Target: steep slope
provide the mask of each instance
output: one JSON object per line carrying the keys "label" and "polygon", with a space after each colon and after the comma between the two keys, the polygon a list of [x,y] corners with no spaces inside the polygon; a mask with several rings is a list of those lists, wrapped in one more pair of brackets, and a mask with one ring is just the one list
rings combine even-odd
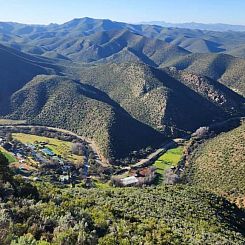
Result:
{"label": "steep slope", "polygon": [[227,53],[229,54],[236,57],[240,57],[245,58],[245,43],[244,45],[240,45],[236,48],[233,49],[229,52]]}
{"label": "steep slope", "polygon": [[[234,32],[230,31],[220,32],[211,31],[193,30],[188,29],[184,28],[170,28],[155,26],[143,26],[139,33],[142,35],[153,38],[156,38],[184,48],[191,52],[204,53],[223,53],[232,54],[233,50],[235,50],[244,46],[245,38],[245,32]],[[243,54],[237,54],[237,57],[244,58]]]}
{"label": "steep slope", "polygon": [[[32,73],[25,75],[28,70],[34,71],[36,67],[41,68],[36,73],[45,74],[57,72],[61,69],[50,69],[55,65],[43,62],[50,60],[28,55],[15,51],[17,53],[11,53],[11,57],[16,55],[20,65],[27,64],[29,65],[19,70],[18,80],[16,76],[12,76],[13,88],[6,82],[2,82],[2,88],[5,84],[5,94],[2,98],[2,104],[7,106],[1,107],[1,114],[14,119],[26,119],[31,123],[55,126],[72,130],[80,134],[94,139],[101,148],[103,154],[110,159],[127,157],[132,151],[151,146],[155,147],[164,141],[164,137],[181,136],[193,131],[200,126],[207,125],[215,121],[221,121],[231,117],[244,115],[244,99],[220,84],[212,80],[186,72],[179,72],[171,69],[161,70],[139,63],[132,63],[92,65],[81,66],[77,64],[72,69],[68,67],[61,72],[67,72],[71,78],[64,77],[40,76],[29,82],[36,74]],[[12,66],[5,67],[5,71],[11,70]],[[106,39],[100,43],[106,43]],[[70,66],[74,65],[68,61]],[[74,76],[78,81],[73,80]],[[14,69],[19,69],[17,65]]]}
{"label": "steep slope", "polygon": [[134,63],[126,63],[124,64],[107,64],[88,67],[84,67],[80,69],[80,79],[82,83],[86,83],[96,87],[106,93],[134,117],[138,120],[170,135],[182,132],[192,131],[202,125],[206,125],[214,121],[221,121],[228,117],[245,114],[244,107],[245,99],[215,81],[186,72],[180,73],[178,71],[172,72],[169,70],[159,70],[142,64]]}
{"label": "steep slope", "polygon": [[[129,49],[140,59],[150,65],[159,65],[165,60],[169,60],[173,56],[182,56],[189,53],[186,50],[159,40],[156,40],[142,36],[139,31],[142,27],[123,23],[115,22],[108,20],[99,20],[88,18],[76,19],[61,25],[37,26],[9,23],[0,23],[0,41],[3,43],[32,54],[37,54],[49,57],[51,51],[53,56],[63,59],[65,57],[78,61],[89,62],[99,60],[116,54],[124,49]],[[20,31],[25,28],[25,31]]]}
{"label": "steep slope", "polygon": [[0,23],[0,34],[5,36],[0,38],[3,43],[19,49],[20,50],[34,54],[44,54],[48,51],[52,51],[49,46],[57,46],[62,38],[64,44],[69,40],[78,39],[101,32],[129,30],[130,31],[152,39],[159,39],[175,45],[176,44],[192,52],[205,53],[222,53],[235,54],[239,57],[244,58],[243,52],[239,53],[234,51],[244,46],[245,38],[245,32],[226,31],[222,32],[218,31],[212,31],[202,30],[183,28],[164,27],[156,25],[130,24],[108,20],[87,18],[83,18],[79,19],[75,19],[61,25],[53,24],[45,26],[43,25],[27,25],[15,23]]}
{"label": "steep slope", "polygon": [[181,57],[190,53],[179,47],[172,45],[160,40],[147,38],[138,34],[125,29],[122,30],[116,30],[97,32],[88,36],[74,35],[69,36],[66,38],[62,37],[53,39],[51,36],[51,38],[41,39],[37,41],[33,41],[33,46],[43,46],[47,50],[55,52],[76,61],[89,62],[96,61],[107,58],[111,56],[114,56],[123,50],[129,50],[138,59],[145,63],[156,66],[178,57]]}
{"label": "steep slope", "polygon": [[181,39],[178,39],[170,43],[177,45],[178,42],[178,45],[192,52],[193,53],[218,53],[226,50],[224,49],[219,47],[220,45],[220,44],[207,40],[203,39],[193,38],[189,38],[182,41],[179,40]]}
{"label": "steep slope", "polygon": [[164,141],[164,137],[159,133],[148,126],[135,120],[115,102],[103,92],[93,87],[79,83],[66,77],[52,76],[37,76],[20,90],[13,94],[11,98],[11,107],[12,111],[9,118],[26,119],[31,124],[33,123],[58,127],[71,130],[81,135],[94,139],[100,148],[102,154],[110,160],[114,158],[118,159],[127,157],[129,153],[135,150],[139,150],[150,146],[155,147]]}
{"label": "steep slope", "polygon": [[192,54],[182,58],[180,58],[174,61],[167,64],[166,66],[173,66],[180,70],[185,70],[190,71],[194,73],[204,75],[209,77],[215,80],[218,80],[225,85],[231,88],[235,91],[245,96],[245,60],[233,57],[229,55],[205,54]]}
{"label": "steep slope", "polygon": [[8,113],[9,107],[9,101],[10,97],[14,92],[18,90],[34,77],[38,74],[49,74],[54,73],[54,66],[45,62],[45,60],[39,59],[35,57],[22,53],[10,48],[0,45],[0,105],[1,109],[0,114],[1,115]]}
{"label": "steep slope", "polygon": [[243,125],[227,133],[224,133],[202,144],[194,153],[191,159],[186,175],[190,184],[199,186],[229,198],[231,201],[235,201],[239,205],[245,207],[245,178],[244,180],[245,172],[245,122]]}
{"label": "steep slope", "polygon": [[[0,242],[4,244],[3,240],[14,235],[14,238],[25,244],[45,243],[49,242],[53,244],[66,243],[72,245],[81,243],[90,244],[129,244],[133,242],[137,244],[179,244],[230,244],[243,245],[245,241],[244,230],[245,224],[244,220],[245,216],[244,212],[224,199],[198,189],[181,185],[175,186],[152,188],[114,188],[103,190],[95,188],[87,190],[80,187],[74,188],[59,188],[41,183],[39,188],[41,201],[37,201],[20,198],[5,202],[1,200],[1,217],[9,220],[1,230]],[[18,227],[26,225],[28,229],[19,229],[17,237],[15,231]],[[87,224],[84,230],[84,223]]]}

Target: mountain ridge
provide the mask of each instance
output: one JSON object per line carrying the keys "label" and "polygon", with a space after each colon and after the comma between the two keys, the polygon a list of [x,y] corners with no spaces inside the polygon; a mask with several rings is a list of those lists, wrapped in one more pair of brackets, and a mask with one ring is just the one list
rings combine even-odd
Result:
{"label": "mountain ridge", "polygon": [[[61,25],[35,26],[7,24],[8,34],[3,33],[3,23],[0,23],[0,51],[5,52],[6,59],[2,56],[0,60],[5,66],[0,67],[1,74],[12,74],[6,82],[2,76],[1,89],[5,86],[5,95],[1,98],[2,107],[0,111],[1,115],[7,118],[28,120],[32,123],[63,127],[92,138],[93,134],[106,157],[117,160],[130,156],[131,151],[139,151],[149,146],[157,147],[168,138],[185,136],[190,134],[199,127],[222,121],[235,116],[243,116],[245,112],[244,105],[244,74],[245,61],[227,54],[211,53],[202,54],[189,51],[181,47],[187,39],[198,39],[200,35],[218,34],[214,32],[191,31],[192,37],[186,35],[191,32],[185,29],[162,28],[154,26],[134,25],[106,20],[98,20],[90,18],[72,20]],[[19,61],[19,65],[11,67],[11,63],[5,64],[8,59],[15,61]],[[75,113],[72,104],[81,106],[82,110]],[[214,41],[210,39],[201,43],[214,45]],[[9,35],[9,40],[1,41],[4,35]],[[131,145],[126,142],[127,137],[131,140]],[[13,88],[4,85],[13,83]],[[179,33],[185,36],[179,40]],[[222,33],[224,39],[229,33]],[[231,38],[235,38],[237,34],[231,34]],[[19,69],[23,64],[25,64],[24,69]],[[99,121],[103,126],[100,130]],[[91,97],[92,90],[95,97]],[[148,144],[145,138],[149,138]],[[7,41],[8,47],[4,46]],[[94,110],[92,105],[99,111]],[[17,33],[19,37],[15,40]],[[171,32],[172,37],[168,36]]]}
{"label": "mountain ridge", "polygon": [[[202,30],[198,30],[182,28],[170,28],[152,25],[129,24],[127,23],[108,20],[88,18],[78,18],[59,25],[57,24],[40,26],[36,25],[30,25],[11,23],[0,23],[0,34],[8,35],[9,41],[4,43],[7,44],[11,43],[11,45],[24,51],[31,51],[26,42],[30,43],[34,41],[35,51],[33,52],[39,52],[39,54],[44,54],[46,50],[45,44],[35,39],[41,35],[45,34],[42,38],[47,40],[47,38],[53,38],[52,43],[55,38],[62,38],[74,36],[74,37],[89,36],[97,32],[117,30],[128,30],[146,37],[158,39],[174,44],[177,42],[180,47],[187,47],[188,51],[196,51],[200,52],[237,54],[237,56],[243,57],[244,49],[245,32],[231,32],[227,31],[223,32],[219,32]],[[241,49],[243,52],[237,52],[236,49]],[[186,42],[190,42],[188,46],[186,46]],[[0,40],[4,41],[3,36]]]}
{"label": "mountain ridge", "polygon": [[218,31],[222,32],[223,31],[235,31],[244,32],[245,30],[245,25],[228,24],[220,23],[203,23],[193,22],[177,23],[173,23],[162,21],[152,21],[148,22],[141,22],[138,24],[160,25],[158,26],[167,27],[175,27],[179,28],[196,29],[203,30]]}

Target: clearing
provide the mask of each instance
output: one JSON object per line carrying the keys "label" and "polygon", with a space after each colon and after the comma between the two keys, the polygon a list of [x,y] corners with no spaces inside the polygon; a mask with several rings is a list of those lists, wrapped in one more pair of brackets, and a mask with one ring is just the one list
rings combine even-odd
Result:
{"label": "clearing", "polygon": [[54,154],[62,156],[62,158],[69,160],[75,163],[79,163],[83,162],[83,156],[79,156],[74,154],[72,154],[71,149],[73,143],[71,142],[59,140],[60,139],[51,138],[40,136],[30,134],[18,133],[13,133],[12,136],[14,139],[19,141],[24,144],[35,144],[46,143],[45,147],[51,150]]}
{"label": "clearing", "polygon": [[165,171],[173,166],[176,167],[181,159],[181,158],[183,154],[183,146],[179,146],[179,147],[171,149],[166,152],[161,156],[157,159],[153,165],[154,166],[157,168],[157,173],[162,176],[165,172]]}

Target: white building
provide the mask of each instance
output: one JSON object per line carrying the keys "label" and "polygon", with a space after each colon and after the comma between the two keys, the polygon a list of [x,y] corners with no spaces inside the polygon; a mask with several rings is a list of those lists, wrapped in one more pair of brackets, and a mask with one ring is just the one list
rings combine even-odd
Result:
{"label": "white building", "polygon": [[129,177],[121,179],[121,183],[125,186],[134,185],[138,183],[138,179],[134,176],[130,176],[132,177]]}

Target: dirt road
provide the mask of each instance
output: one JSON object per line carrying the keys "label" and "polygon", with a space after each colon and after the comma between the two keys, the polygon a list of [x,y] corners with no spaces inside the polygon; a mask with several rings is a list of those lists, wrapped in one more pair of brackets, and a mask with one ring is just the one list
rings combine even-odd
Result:
{"label": "dirt road", "polygon": [[0,125],[0,128],[6,127],[13,128],[38,128],[43,127],[49,129],[47,130],[51,130],[64,133],[69,135],[74,136],[79,139],[88,143],[92,150],[98,155],[99,159],[98,159],[101,165],[104,166],[108,166],[108,162],[106,158],[101,154],[99,148],[94,141],[90,139],[79,135],[75,133],[68,130],[52,127],[45,126],[29,125]]}

